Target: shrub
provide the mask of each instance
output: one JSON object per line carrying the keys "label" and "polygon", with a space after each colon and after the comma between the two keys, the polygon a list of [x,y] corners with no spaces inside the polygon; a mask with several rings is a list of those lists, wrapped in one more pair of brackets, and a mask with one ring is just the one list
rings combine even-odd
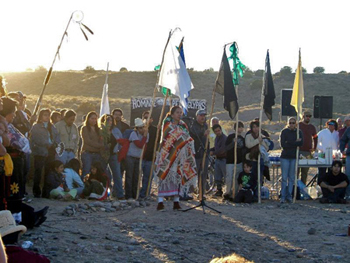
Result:
{"label": "shrub", "polygon": [[264,73],[264,70],[260,69],[256,71],[255,72],[255,76],[259,77],[263,77]]}
{"label": "shrub", "polygon": [[326,70],[322,67],[315,67],[313,70],[314,73],[317,74],[323,74],[325,71]]}
{"label": "shrub", "polygon": [[77,107],[76,111],[79,112],[86,114],[87,113],[91,111],[95,111],[96,109],[96,104],[94,104],[91,102],[83,102]]}
{"label": "shrub", "polygon": [[291,75],[292,71],[292,68],[288,66],[283,66],[285,67],[281,68],[279,76],[280,75],[281,77],[286,76],[287,76]]}
{"label": "shrub", "polygon": [[92,66],[87,66],[84,70],[83,69],[84,73],[95,73],[96,71]]}
{"label": "shrub", "polygon": [[120,72],[128,72],[128,69],[126,67],[122,67],[121,69],[120,67]]}
{"label": "shrub", "polygon": [[48,70],[43,66],[42,65],[38,66],[36,69],[35,67],[35,72],[45,72]]}
{"label": "shrub", "polygon": [[347,74],[347,72],[345,71],[341,71],[337,74]]}

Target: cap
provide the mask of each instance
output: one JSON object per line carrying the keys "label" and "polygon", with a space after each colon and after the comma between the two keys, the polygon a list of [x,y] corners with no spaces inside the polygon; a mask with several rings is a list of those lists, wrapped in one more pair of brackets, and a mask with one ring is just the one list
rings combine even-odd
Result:
{"label": "cap", "polygon": [[136,127],[144,127],[145,124],[144,123],[142,119],[141,118],[137,118],[134,120],[135,126]]}
{"label": "cap", "polygon": [[202,109],[198,110],[197,109],[196,116],[201,115],[207,115],[207,114],[206,110]]}
{"label": "cap", "polygon": [[0,231],[1,237],[3,237],[9,234],[17,232],[21,232],[19,233],[22,234],[26,232],[27,230],[26,226],[20,225],[17,226],[15,221],[10,211],[6,210],[2,210],[4,211],[0,211]]}

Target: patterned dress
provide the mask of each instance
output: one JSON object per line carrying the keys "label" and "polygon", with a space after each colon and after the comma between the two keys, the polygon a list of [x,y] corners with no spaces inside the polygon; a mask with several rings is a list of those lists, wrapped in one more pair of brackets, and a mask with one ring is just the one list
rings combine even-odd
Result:
{"label": "patterned dress", "polygon": [[197,178],[194,142],[190,135],[186,124],[182,120],[177,124],[174,123],[172,118],[170,116],[164,119],[162,130],[161,148],[157,155],[155,173],[159,178],[158,195],[159,197],[179,195],[183,195],[184,193],[188,193],[190,186],[197,186]]}

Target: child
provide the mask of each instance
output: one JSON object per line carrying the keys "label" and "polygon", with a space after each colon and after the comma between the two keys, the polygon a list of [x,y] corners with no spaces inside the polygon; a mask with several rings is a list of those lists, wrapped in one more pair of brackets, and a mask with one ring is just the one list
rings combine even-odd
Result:
{"label": "child", "polygon": [[91,165],[91,170],[90,174],[87,175],[84,180],[85,182],[85,186],[83,192],[84,196],[87,197],[97,199],[103,198],[105,195],[106,190],[108,186],[108,178],[104,171],[104,170],[101,163],[100,162],[96,162]]}
{"label": "child", "polygon": [[50,198],[63,199],[66,201],[71,200],[75,198],[77,194],[77,190],[75,189],[69,189],[66,184],[64,176],[62,173],[64,169],[64,166],[62,162],[58,160],[56,160],[52,162],[51,169],[46,179],[46,181],[44,187],[47,192],[50,196]]}
{"label": "child", "polygon": [[249,161],[245,161],[243,167],[244,171],[239,174],[238,179],[239,187],[239,191],[235,197],[233,201],[236,203],[252,203],[254,200],[254,192],[257,186],[257,179],[255,174],[251,173],[252,165],[253,164]]}
{"label": "child", "polygon": [[80,159],[74,158],[69,161],[64,170],[63,173],[65,176],[65,180],[68,188],[71,189],[76,189],[77,191],[77,196],[80,196],[82,193],[84,188],[84,184],[79,175],[79,172],[81,168],[81,164],[79,160]]}

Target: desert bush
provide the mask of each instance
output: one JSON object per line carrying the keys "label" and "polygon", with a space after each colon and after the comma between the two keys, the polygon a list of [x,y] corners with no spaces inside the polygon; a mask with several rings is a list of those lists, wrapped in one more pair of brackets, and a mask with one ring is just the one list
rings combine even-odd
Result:
{"label": "desert bush", "polygon": [[208,69],[206,69],[202,72],[206,73],[210,72],[214,72],[214,70],[212,67]]}
{"label": "desert bush", "polygon": [[254,80],[250,85],[251,88],[255,90],[256,89],[262,89],[262,79],[256,79],[258,80]]}
{"label": "desert bush", "polygon": [[83,69],[84,73],[95,73],[96,71],[92,66],[87,66],[84,70]]}
{"label": "desert bush", "polygon": [[302,67],[302,73],[305,73],[306,75],[307,71],[306,68]]}
{"label": "desert bush", "polygon": [[337,74],[347,74],[347,72],[345,71],[341,71]]}
{"label": "desert bush", "polygon": [[322,67],[316,67],[313,69],[313,73],[317,74],[321,74],[325,72],[325,69]]}
{"label": "desert bush", "polygon": [[128,72],[128,69],[126,67],[122,67],[122,69],[121,67],[119,71],[122,72]]}
{"label": "desert bush", "polygon": [[256,71],[255,70],[255,74],[254,72],[255,76],[260,77],[262,77],[264,73],[264,70],[260,69]]}
{"label": "desert bush", "polygon": [[42,65],[38,66],[36,69],[35,67],[35,72],[45,72],[48,70],[43,66]]}

